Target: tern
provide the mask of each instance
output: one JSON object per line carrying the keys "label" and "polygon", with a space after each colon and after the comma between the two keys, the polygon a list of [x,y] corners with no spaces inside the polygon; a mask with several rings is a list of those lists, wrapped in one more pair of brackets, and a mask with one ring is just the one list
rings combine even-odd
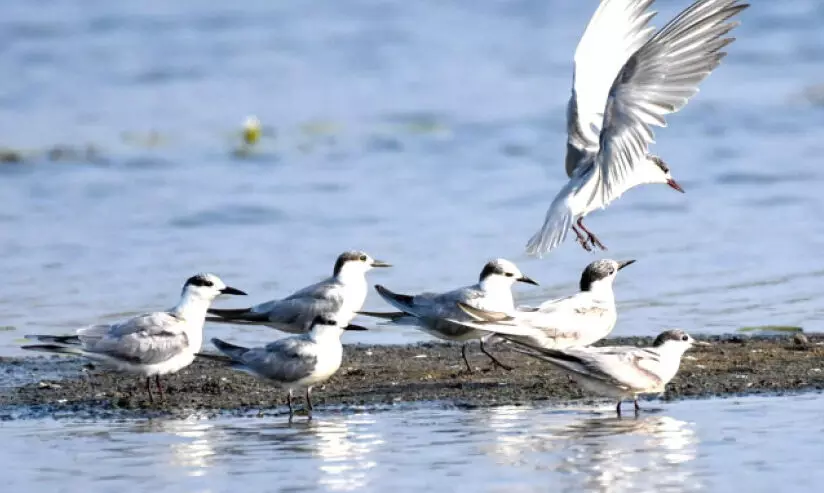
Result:
{"label": "tern", "polygon": [[270,301],[246,308],[236,309],[210,309],[209,313],[218,317],[208,317],[208,321],[226,323],[264,325],[289,333],[298,334],[307,332],[315,318],[319,315],[345,325],[349,324],[362,307],[367,295],[368,287],[365,274],[374,267],[390,267],[388,263],[374,259],[363,251],[347,251],[338,256],[331,277],[306,287],[282,299]]}
{"label": "tern", "polygon": [[91,326],[77,330],[75,335],[63,336],[39,335],[26,335],[26,339],[34,339],[47,344],[25,345],[22,349],[80,356],[117,371],[138,375],[146,378],[146,389],[152,403],[151,377],[155,377],[157,389],[163,399],[160,376],[175,373],[191,364],[197,352],[201,349],[206,312],[213,300],[222,294],[233,295],[246,295],[243,291],[225,285],[224,281],[212,274],[202,273],[189,278],[184,285],[179,303],[169,311],[146,313],[118,323]]}
{"label": "tern", "polygon": [[[484,311],[462,303],[459,307],[473,318],[474,322],[464,322],[470,327],[492,332],[533,347],[551,349],[562,349],[573,346],[587,346],[607,336],[615,326],[617,319],[617,312],[613,290],[613,283],[619,271],[635,262],[635,260],[616,261],[609,259],[603,259],[591,263],[584,269],[579,284],[580,292],[567,297],[549,300],[536,307],[518,307],[515,311],[508,313]],[[524,335],[513,335],[513,327],[520,327],[526,330]]]}
{"label": "tern", "polygon": [[571,347],[563,350],[541,349],[517,343],[515,350],[550,363],[565,372],[584,389],[602,396],[618,399],[616,413],[621,416],[621,404],[624,399],[633,399],[636,413],[640,410],[638,395],[664,392],[666,384],[675,376],[679,369],[682,355],[695,344],[708,345],[708,343],[698,342],[682,330],[674,329],[660,333],[649,348],[641,348],[629,346],[599,347]]}
{"label": "tern", "polygon": [[210,359],[217,359],[231,364],[233,368],[246,372],[286,390],[290,423],[294,415],[293,402],[293,391],[305,389],[308,419],[312,420],[312,410],[311,391],[313,386],[324,382],[336,373],[341,365],[343,348],[340,339],[344,330],[368,330],[363,327],[355,325],[342,325],[336,321],[322,316],[315,316],[308,333],[283,338],[262,347],[248,348],[231,344],[216,338],[211,339],[212,344],[228,358],[202,353],[198,355]]}
{"label": "tern", "polygon": [[364,315],[388,319],[394,323],[414,325],[425,332],[443,340],[463,342],[462,355],[468,371],[473,371],[466,357],[467,341],[480,339],[481,351],[491,359],[495,365],[505,369],[512,369],[499,361],[484,348],[484,339],[490,332],[469,327],[460,322],[473,320],[459,308],[458,304],[463,303],[473,308],[484,310],[508,313],[514,310],[512,287],[515,282],[521,282],[538,285],[536,281],[523,274],[514,263],[504,259],[496,259],[486,263],[481,272],[479,281],[475,284],[443,293],[435,293],[427,292],[415,295],[397,294],[381,285],[374,286],[381,297],[400,311],[396,312],[358,312]]}
{"label": "tern", "polygon": [[541,228],[529,241],[526,249],[529,254],[540,256],[561,245],[571,228],[582,248],[606,248],[583,224],[583,218],[593,211],[605,208],[629,189],[642,184],[653,183],[666,184],[680,192],[684,190],[673,178],[664,160],[647,152],[654,139],[652,126],[666,127],[665,116],[680,110],[698,90],[698,86],[720,63],[726,54],[722,49],[736,39],[724,36],[739,24],[727,21],[750,5],[734,0],[698,0],[658,31],[647,25],[655,13],[647,10],[654,0],[603,0],[588,24],[575,52],[572,90],[567,109],[567,145],[565,168],[570,179],[550,205]]}

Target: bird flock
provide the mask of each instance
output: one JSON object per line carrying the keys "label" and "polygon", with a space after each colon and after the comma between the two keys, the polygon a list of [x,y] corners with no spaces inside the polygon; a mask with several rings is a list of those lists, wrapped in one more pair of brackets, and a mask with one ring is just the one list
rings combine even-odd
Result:
{"label": "bird flock", "polygon": [[[481,352],[500,368],[511,369],[491,353],[487,347],[502,341],[517,352],[546,362],[567,374],[584,389],[617,400],[616,412],[620,415],[622,401],[632,399],[637,413],[640,394],[660,393],[677,372],[683,353],[698,342],[681,330],[663,330],[650,347],[592,347],[612,331],[618,318],[612,286],[618,273],[635,261],[602,259],[590,263],[582,272],[578,292],[534,306],[515,306],[512,290],[514,283],[539,284],[510,261],[495,258],[484,265],[476,283],[448,291],[401,295],[378,283],[374,289],[393,311],[362,311],[368,292],[367,271],[391,266],[359,250],[339,254],[330,277],[281,298],[242,308],[211,308],[212,302],[221,295],[247,295],[212,274],[200,273],[186,280],[178,303],[172,310],[143,314],[118,323],[86,327],[66,336],[30,335],[23,349],[81,356],[107,368],[144,378],[149,399],[153,402],[152,384],[163,399],[161,376],[176,373],[202,356],[256,376],[286,391],[290,421],[294,414],[293,400],[295,391],[305,392],[307,415],[312,416],[311,388],[329,379],[340,368],[343,350],[340,338],[345,330],[368,330],[351,322],[357,315],[372,317],[390,325],[410,325],[440,339],[462,343],[461,354],[467,371],[473,371],[467,355],[468,342],[478,340]],[[540,230],[528,241],[527,252],[540,257],[561,245],[571,229],[583,249],[606,249],[603,243],[583,225],[583,217],[607,206],[637,184],[663,183],[683,193],[663,159],[648,152],[654,141],[652,126],[665,127],[665,116],[681,109],[726,55],[723,49],[735,39],[725,36],[739,23],[729,20],[749,6],[736,0],[697,0],[658,31],[650,26],[652,0],[602,0],[587,26],[575,52],[572,89],[567,109],[567,143],[565,170],[570,179],[553,200]],[[210,341],[219,353],[201,353],[205,322],[264,326],[291,334],[261,347],[246,348],[215,338]]]}

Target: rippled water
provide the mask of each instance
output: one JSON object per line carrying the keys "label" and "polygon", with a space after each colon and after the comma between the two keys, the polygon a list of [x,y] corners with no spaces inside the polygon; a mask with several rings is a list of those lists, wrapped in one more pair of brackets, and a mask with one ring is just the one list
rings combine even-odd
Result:
{"label": "rippled water", "polygon": [[[360,248],[397,265],[370,278],[401,291],[443,289],[472,282],[488,257],[511,257],[544,287],[520,294],[530,301],[573,291],[582,267],[594,258],[570,242],[543,261],[525,258],[521,250],[563,182],[564,118],[574,46],[595,5],[595,1],[347,1],[285,2],[4,0],[0,16],[0,146],[20,152],[25,164],[0,164],[0,354],[15,354],[22,333],[55,332],[173,304],[183,280],[196,271],[212,270],[259,300],[280,296],[330,273],[334,257],[343,249]],[[824,479],[814,458],[821,448],[820,397],[676,403],[638,421],[617,421],[584,413],[518,409],[325,416],[309,427],[286,428],[255,420],[106,424],[50,422],[2,423],[4,482],[14,491],[41,485],[60,491],[105,485],[122,490],[233,491],[251,474],[270,489],[339,489],[458,486],[465,490],[577,490],[810,489]],[[820,330],[824,268],[819,262],[824,236],[816,211],[823,209],[824,107],[813,97],[822,83],[824,6],[817,0],[759,2],[745,13],[725,64],[702,85],[702,92],[659,133],[654,152],[664,156],[688,194],[652,186],[633,191],[607,211],[591,216],[588,224],[611,247],[608,256],[639,259],[616,283],[622,314],[615,334],[653,334],[663,326],[680,326],[694,332],[726,332],[748,325],[791,324]],[[252,152],[238,152],[239,126],[247,114],[256,114],[272,131]],[[269,329],[209,327],[210,334],[254,344],[276,337]],[[411,329],[381,329],[350,340],[402,343],[426,337]],[[658,0],[665,19],[688,2]],[[373,295],[367,308],[381,307]]]}
{"label": "rippled water", "polygon": [[[31,164],[1,166],[0,304],[2,353],[12,353],[20,334],[32,331],[66,332],[74,327],[174,304],[181,282],[195,271],[211,270],[251,293],[252,302],[283,295],[329,273],[336,254],[345,249],[362,248],[397,265],[370,278],[399,290],[444,289],[473,282],[486,258],[511,257],[544,286],[521,294],[530,301],[574,291],[582,267],[594,258],[570,242],[542,261],[525,258],[522,249],[563,180],[564,109],[569,91],[571,54],[595,3],[553,0],[433,2],[214,2],[7,0],[0,9],[0,145],[21,150]],[[816,262],[824,240],[815,211],[823,208],[821,156],[824,151],[824,110],[799,96],[821,83],[823,8],[817,0],[760,3],[745,12],[729,57],[703,85],[701,93],[660,132],[654,151],[666,157],[687,195],[652,185],[635,191],[589,221],[616,257],[640,259],[617,283],[622,315],[615,334],[653,334],[663,326],[681,326],[695,332],[722,332],[759,324],[796,324],[815,330],[824,316],[821,291],[824,268]],[[275,133],[245,157],[236,154],[240,123],[253,112]],[[398,342],[426,338],[412,328],[361,335],[365,341]],[[268,330],[210,328],[210,332],[251,342],[273,337]],[[659,7],[667,18],[687,2],[661,1]],[[51,162],[46,151],[58,146],[63,160]],[[372,295],[368,308],[382,306]]]}
{"label": "rippled water", "polygon": [[732,399],[670,403],[636,418],[615,419],[611,410],[555,410],[513,407],[468,411],[421,410],[344,415],[322,414],[312,424],[297,423],[291,427],[273,420],[245,419],[128,422],[107,424],[48,421],[3,423],[4,447],[0,448],[0,463],[4,464],[3,484],[7,490],[203,492],[272,491],[549,491],[749,491],[819,491],[824,474],[819,464],[824,432],[820,419],[824,398],[817,396]]}

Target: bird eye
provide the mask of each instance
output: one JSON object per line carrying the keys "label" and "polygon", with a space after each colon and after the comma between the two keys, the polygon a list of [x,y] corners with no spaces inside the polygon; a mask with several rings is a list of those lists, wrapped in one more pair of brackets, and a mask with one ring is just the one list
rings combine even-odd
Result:
{"label": "bird eye", "polygon": [[689,336],[685,334],[681,338],[681,340],[686,342],[687,341],[689,340]]}
{"label": "bird eye", "polygon": [[510,272],[506,272],[505,275],[507,277],[513,277],[514,275],[514,274]]}
{"label": "bird eye", "polygon": [[367,260],[367,256],[365,255],[361,255],[359,258],[359,260],[365,262]]}

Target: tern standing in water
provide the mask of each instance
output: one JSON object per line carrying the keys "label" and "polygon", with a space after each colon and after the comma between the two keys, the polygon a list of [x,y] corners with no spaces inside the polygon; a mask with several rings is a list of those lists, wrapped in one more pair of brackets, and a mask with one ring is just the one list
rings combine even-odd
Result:
{"label": "tern standing in water", "polygon": [[150,401],[154,401],[151,390],[151,377],[154,377],[158,392],[163,397],[160,376],[174,373],[191,364],[197,352],[201,349],[206,312],[213,300],[222,294],[235,295],[246,295],[243,291],[225,285],[223,281],[213,274],[203,273],[189,278],[184,285],[179,303],[172,310],[143,314],[118,323],[93,326],[77,330],[76,334],[68,336],[28,335],[26,339],[34,339],[46,344],[26,345],[22,349],[81,356],[114,370],[146,377],[146,388]]}
{"label": "tern standing in water", "polygon": [[584,389],[602,396],[618,399],[616,411],[620,417],[622,400],[633,399],[636,413],[640,410],[637,397],[642,394],[664,392],[666,385],[678,372],[683,354],[695,344],[707,345],[708,343],[698,342],[681,330],[667,330],[658,335],[651,348],[642,348],[627,346],[603,347],[573,347],[562,350],[544,349],[518,344],[515,350],[550,363],[565,372]]}
{"label": "tern standing in water", "polygon": [[496,259],[487,263],[482,270],[478,283],[443,293],[432,293],[428,292],[415,295],[397,294],[380,285],[375,287],[380,296],[400,312],[359,312],[364,315],[388,319],[395,323],[415,325],[423,331],[443,340],[463,342],[462,355],[468,371],[473,372],[466,356],[467,341],[479,339],[482,352],[486,355],[498,366],[505,369],[512,369],[499,361],[484,348],[484,339],[490,332],[469,327],[460,322],[473,320],[457,306],[460,302],[477,309],[508,313],[514,310],[512,287],[515,282],[521,282],[538,285],[536,281],[524,275],[513,262],[503,259]]}
{"label": "tern standing in water", "polygon": [[736,0],[697,0],[656,33],[647,24],[655,13],[647,10],[654,0],[603,0],[588,24],[575,52],[572,94],[567,107],[567,147],[565,167],[569,180],[552,202],[541,228],[527,243],[527,253],[540,256],[552,250],[565,239],[569,229],[574,231],[581,246],[587,250],[606,247],[583,225],[582,219],[593,211],[604,208],[632,187],[648,183],[666,184],[680,192],[684,191],[671,176],[669,168],[661,158],[648,153],[649,146],[654,142],[652,126],[665,127],[665,115],[679,111],[698,90],[698,86],[720,63],[727,53],[721,50],[735,39],[723,37],[738,24],[728,20],[749,6]]}

